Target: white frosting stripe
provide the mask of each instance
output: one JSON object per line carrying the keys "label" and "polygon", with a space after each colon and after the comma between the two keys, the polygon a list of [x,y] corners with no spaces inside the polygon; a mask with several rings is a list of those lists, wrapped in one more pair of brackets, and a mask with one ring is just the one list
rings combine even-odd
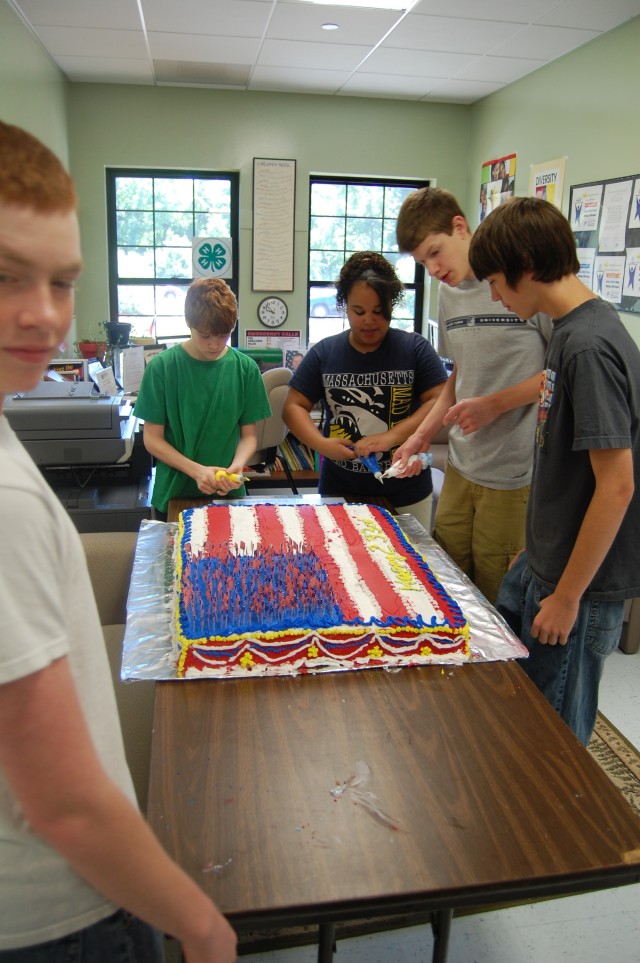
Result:
{"label": "white frosting stripe", "polygon": [[[401,599],[406,615],[413,619],[416,615],[421,615],[429,621],[435,612],[432,599],[405,562],[394,549],[386,534],[380,527],[367,506],[352,506],[350,512],[353,524],[361,534],[364,547],[389,584],[390,589]],[[367,538],[368,531],[374,533]]]}
{"label": "white frosting stripe", "polygon": [[356,610],[361,613],[361,618],[367,621],[371,618],[381,618],[382,611],[374,594],[360,576],[355,562],[348,549],[338,525],[330,512],[319,511],[314,508],[317,522],[323,530],[325,537],[325,549],[335,563],[339,570],[342,583],[341,590],[348,594]]}
{"label": "white frosting stripe", "polygon": [[255,507],[238,507],[230,506],[229,514],[231,522],[230,539],[230,547],[239,554],[253,555],[261,543],[258,519]]}

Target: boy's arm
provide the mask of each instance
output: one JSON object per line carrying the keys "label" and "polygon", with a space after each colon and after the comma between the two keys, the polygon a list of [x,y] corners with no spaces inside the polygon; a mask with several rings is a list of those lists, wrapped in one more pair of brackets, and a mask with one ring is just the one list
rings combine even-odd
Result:
{"label": "boy's arm", "polygon": [[534,403],[538,401],[542,376],[542,371],[517,384],[508,387],[492,394],[465,399],[452,405],[444,417],[444,424],[457,424],[465,435],[487,426],[500,415],[513,409]]}
{"label": "boy's arm", "polygon": [[353,449],[346,446],[344,442],[337,438],[333,439],[324,437],[313,421],[310,413],[313,407],[313,402],[300,392],[293,388],[289,388],[283,410],[283,419],[288,428],[300,441],[332,460],[354,459],[356,455]]}
{"label": "boy's arm", "polygon": [[595,490],[582,522],[571,554],[554,592],[541,602],[540,610],[532,624],[531,635],[543,644],[565,644],[577,617],[580,599],[607,555],[625,515],[634,491],[634,475],[631,449],[590,449],[589,454],[595,478]]}
{"label": "boy's arm", "polygon": [[367,436],[356,443],[354,449],[358,455],[368,455],[374,452],[388,451],[406,441],[422,424],[435,405],[445,386],[445,381],[422,393],[420,397],[421,405],[414,413],[385,432]]}
{"label": "boy's arm", "polygon": [[225,469],[227,466],[204,466],[184,456],[164,438],[165,426],[151,422],[145,420],[143,428],[143,440],[146,450],[154,457],[191,478],[195,481],[200,491],[206,495],[212,494],[224,486],[219,485],[220,480],[215,478],[216,470]]}
{"label": "boy's arm", "polygon": [[67,660],[64,656],[40,671],[0,686],[0,765],[33,831],[49,842],[79,874],[108,899],[182,942],[188,963],[229,963],[236,959],[235,936],[228,923],[198,886],[169,858],[135,807],[105,773],[91,740]]}
{"label": "boy's arm", "polygon": [[[454,366],[453,372],[447,380],[440,386],[441,390],[423,420],[402,445],[395,451],[392,459],[393,463],[400,461],[405,465],[411,455],[428,451],[432,440],[441,428],[446,414],[455,401],[455,387],[457,375],[457,366]],[[416,466],[411,466],[406,471],[407,478],[421,470]]]}
{"label": "boy's arm", "polygon": [[[243,468],[249,464],[251,459],[255,453],[257,448],[257,430],[256,423],[251,423],[240,426],[240,438],[231,464],[227,469],[228,474],[234,473],[238,475],[242,474]],[[232,487],[237,487],[239,486],[232,483]]]}

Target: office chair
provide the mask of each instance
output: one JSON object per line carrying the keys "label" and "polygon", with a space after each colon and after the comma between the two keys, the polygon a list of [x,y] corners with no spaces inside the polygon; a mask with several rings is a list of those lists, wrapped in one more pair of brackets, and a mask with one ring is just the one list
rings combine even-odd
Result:
{"label": "office chair", "polygon": [[279,455],[285,474],[293,494],[297,495],[298,491],[293,478],[290,467],[285,457],[278,447],[286,436],[288,430],[282,418],[284,403],[288,390],[288,384],[292,376],[292,371],[284,367],[279,367],[265,371],[262,375],[272,413],[270,417],[257,423],[257,449],[248,467],[258,471],[274,468],[275,458]]}

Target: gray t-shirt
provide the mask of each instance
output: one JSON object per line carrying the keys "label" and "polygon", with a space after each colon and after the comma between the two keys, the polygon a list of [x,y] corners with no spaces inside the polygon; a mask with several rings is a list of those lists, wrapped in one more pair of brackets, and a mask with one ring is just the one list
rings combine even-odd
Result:
{"label": "gray t-shirt", "polygon": [[[551,319],[544,315],[536,315],[532,320],[522,320],[492,299],[488,282],[473,280],[461,282],[455,289],[441,283],[439,290],[439,354],[455,361],[457,367],[456,400],[487,395],[516,384],[543,370],[545,351],[553,329]],[[489,488],[512,490],[529,485],[531,478],[536,418],[536,403],[503,413],[487,426],[466,436],[454,424],[449,435],[449,459],[454,468],[470,481]]]}
{"label": "gray t-shirt", "polygon": [[585,593],[587,597],[613,601],[640,595],[640,396],[640,352],[612,306],[599,298],[592,298],[557,321],[547,356],[544,385],[539,407],[536,435],[534,476],[528,508],[526,544],[528,560],[534,575],[552,590],[565,568],[595,489],[595,481],[589,454],[590,450],[631,448],[634,466],[635,490],[619,530],[608,553]]}

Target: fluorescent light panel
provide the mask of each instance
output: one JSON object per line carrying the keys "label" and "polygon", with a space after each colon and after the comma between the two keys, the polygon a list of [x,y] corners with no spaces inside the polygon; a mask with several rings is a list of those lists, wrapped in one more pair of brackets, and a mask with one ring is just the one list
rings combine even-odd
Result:
{"label": "fluorescent light panel", "polygon": [[410,10],[419,0],[297,0],[297,2],[302,2],[319,4],[325,6],[336,6],[362,8],[369,8],[406,11]]}

